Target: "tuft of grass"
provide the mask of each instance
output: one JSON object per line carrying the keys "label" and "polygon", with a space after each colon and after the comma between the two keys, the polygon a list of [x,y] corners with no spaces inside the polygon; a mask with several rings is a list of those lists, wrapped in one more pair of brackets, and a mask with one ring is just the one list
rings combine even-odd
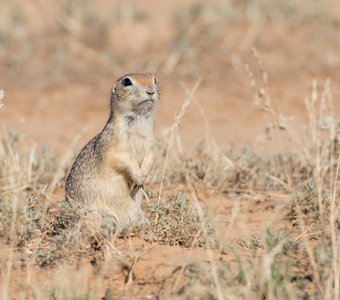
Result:
{"label": "tuft of grass", "polygon": [[146,208],[146,212],[148,216],[150,224],[146,229],[144,239],[149,241],[156,242],[160,244],[167,244],[173,246],[177,245],[186,248],[198,246],[200,247],[211,246],[214,242],[213,234],[215,233],[212,224],[207,224],[207,229],[208,236],[202,232],[202,221],[197,212],[193,209],[187,196],[183,193],[180,192],[169,196],[169,198],[159,204],[154,201],[149,203]]}
{"label": "tuft of grass", "polygon": [[253,235],[252,234],[252,238],[248,241],[244,240],[245,239],[241,239],[236,243],[238,244],[242,247],[254,250],[259,249],[263,249],[264,247],[261,243],[261,242],[257,236]]}
{"label": "tuft of grass", "polygon": [[[46,205],[42,199],[37,197],[37,195],[29,191],[24,191],[19,194],[20,200],[15,207],[12,202],[13,198],[4,196],[0,197],[0,237],[7,243],[14,242],[16,246],[21,247],[26,246],[27,242],[40,236],[44,230],[44,226],[46,221],[47,216]],[[11,227],[14,216],[16,224],[14,232],[7,229]]]}

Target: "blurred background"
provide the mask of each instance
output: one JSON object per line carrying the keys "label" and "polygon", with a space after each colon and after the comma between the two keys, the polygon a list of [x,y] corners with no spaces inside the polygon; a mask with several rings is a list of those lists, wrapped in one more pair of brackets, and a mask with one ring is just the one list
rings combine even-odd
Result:
{"label": "blurred background", "polygon": [[[210,0],[172,0],[167,1],[145,0],[102,0],[98,1],[82,0],[32,0],[28,1],[10,0],[0,0],[0,88],[5,92],[4,105],[0,110],[0,122],[2,131],[12,128],[24,133],[29,143],[50,145],[60,152],[78,136],[77,146],[81,146],[102,128],[108,114],[108,104],[111,87],[117,78],[128,72],[155,72],[160,83],[162,101],[156,111],[156,131],[158,135],[172,124],[176,114],[197,80],[201,82],[180,126],[180,135],[184,144],[189,147],[198,143],[206,135],[210,135],[221,145],[257,143],[269,122],[254,101],[254,81],[257,86],[266,85],[266,91],[279,111],[299,122],[305,120],[304,99],[311,94],[312,80],[316,79],[316,85],[322,90],[325,80],[330,77],[333,98],[337,99],[340,92],[339,80],[340,46],[340,2],[335,0],[287,0],[232,0],[226,1]],[[334,113],[339,112],[340,105],[334,100]]]}

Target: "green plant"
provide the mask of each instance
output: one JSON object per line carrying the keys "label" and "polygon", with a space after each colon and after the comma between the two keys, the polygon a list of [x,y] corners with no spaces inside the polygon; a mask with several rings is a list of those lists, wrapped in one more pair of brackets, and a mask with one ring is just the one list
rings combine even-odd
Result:
{"label": "green plant", "polygon": [[172,194],[167,200],[161,202],[159,206],[157,202],[150,203],[147,205],[146,210],[149,220],[150,225],[146,229],[144,239],[153,241],[162,244],[168,244],[173,246],[178,245],[182,247],[188,248],[196,246],[211,246],[214,240],[213,237],[214,230],[212,224],[208,224],[206,229],[209,236],[204,236],[202,229],[202,221],[199,216],[191,206],[189,200],[185,194],[181,193]]}

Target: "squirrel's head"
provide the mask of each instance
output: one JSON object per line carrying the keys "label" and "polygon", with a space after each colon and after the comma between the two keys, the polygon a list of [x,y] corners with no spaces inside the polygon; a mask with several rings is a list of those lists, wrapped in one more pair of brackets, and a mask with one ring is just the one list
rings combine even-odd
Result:
{"label": "squirrel's head", "polygon": [[143,116],[147,117],[150,116],[155,106],[159,99],[159,91],[156,79],[154,75],[150,73],[135,73],[131,74],[128,74],[118,79],[112,89],[111,104],[111,112],[118,112],[128,117]]}

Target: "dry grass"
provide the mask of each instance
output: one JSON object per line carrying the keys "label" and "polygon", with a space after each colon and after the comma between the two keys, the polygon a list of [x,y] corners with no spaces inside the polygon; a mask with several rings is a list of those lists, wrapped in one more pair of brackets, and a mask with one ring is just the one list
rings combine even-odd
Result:
{"label": "dry grass", "polygon": [[[279,151],[265,154],[251,147],[221,149],[212,139],[205,139],[192,151],[178,151],[177,130],[189,105],[198,103],[195,95],[201,81],[197,81],[192,90],[185,88],[187,98],[172,127],[160,138],[158,152],[163,161],[155,165],[150,183],[149,199],[144,208],[150,222],[148,226],[136,229],[134,235],[139,242],[185,248],[189,253],[198,247],[204,249],[204,259],[188,264],[179,262],[168,279],[175,282],[171,287],[165,286],[149,297],[165,297],[179,299],[340,299],[340,253],[339,176],[340,156],[339,139],[340,127],[332,106],[331,80],[320,85],[314,80],[311,92],[305,102],[309,120],[304,129],[299,131],[290,123],[290,118],[279,111],[270,93],[268,76],[259,52],[253,48],[254,63],[245,66],[253,91],[253,101],[268,121],[266,137],[281,147],[281,135],[289,136],[297,151]],[[55,299],[114,299],[126,294],[126,289],[135,289],[137,295],[142,284],[133,286],[135,267],[142,253],[135,253],[130,239],[110,239],[84,234],[78,222],[77,210],[62,202],[65,178],[72,161],[68,153],[60,157],[47,148],[28,148],[19,133],[9,132],[1,135],[0,152],[0,286],[2,298]],[[3,5],[0,20],[0,58],[9,66],[13,67],[30,62],[38,48],[41,57],[46,55],[49,67],[61,74],[73,66],[73,57],[97,66],[114,65],[118,71],[129,64],[117,53],[107,53],[112,46],[109,38],[116,25],[135,21],[143,22],[150,17],[132,1],[114,3],[103,16],[91,6],[91,2],[69,1],[57,3],[38,1],[39,6],[54,23],[44,33],[23,30],[29,19],[18,1],[1,1]],[[326,2],[262,1],[231,1],[227,3],[199,1],[193,6],[181,10],[173,17],[177,27],[171,50],[163,52],[153,66],[164,74],[178,72],[184,75],[208,73],[202,66],[211,48],[223,49],[218,33],[229,24],[246,22],[250,29],[240,44],[241,49],[246,49],[259,38],[261,25],[279,22],[290,25],[311,24],[317,20],[320,24],[328,24],[333,21]],[[284,214],[276,220],[285,230],[266,229],[251,236],[225,242],[217,233],[213,212],[201,208],[205,200],[198,197],[196,186],[209,190],[233,202],[236,208],[231,213],[229,225],[222,229],[229,231],[242,214],[237,208],[247,196],[259,205],[266,203],[283,207]],[[122,252],[119,247],[120,243],[130,244],[129,251]],[[49,276],[50,283],[38,277],[40,272]],[[221,259],[220,253],[229,253],[229,260]],[[88,260],[93,268],[89,270],[82,266]],[[10,54],[19,47],[21,52],[15,57]],[[232,66],[238,71],[243,64],[236,63]],[[136,62],[137,68],[145,65],[143,60]],[[59,47],[62,42],[68,45],[66,50]],[[124,278],[117,286],[116,278]],[[48,42],[40,36],[52,38]],[[98,25],[94,19],[102,19]],[[250,68],[255,63],[257,70]],[[49,46],[41,47],[46,42]]]}

